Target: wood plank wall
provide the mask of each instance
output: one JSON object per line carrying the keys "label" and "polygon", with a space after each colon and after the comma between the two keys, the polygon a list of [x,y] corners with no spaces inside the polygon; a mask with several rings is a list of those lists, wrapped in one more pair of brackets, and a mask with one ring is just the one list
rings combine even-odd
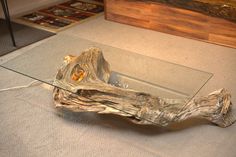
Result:
{"label": "wood plank wall", "polygon": [[150,29],[174,35],[185,37],[217,44],[231,47],[236,48],[236,23],[231,22],[223,19],[212,17],[196,12],[188,10],[171,7],[166,5],[153,2],[147,2],[135,0],[105,0],[105,19],[131,25]]}

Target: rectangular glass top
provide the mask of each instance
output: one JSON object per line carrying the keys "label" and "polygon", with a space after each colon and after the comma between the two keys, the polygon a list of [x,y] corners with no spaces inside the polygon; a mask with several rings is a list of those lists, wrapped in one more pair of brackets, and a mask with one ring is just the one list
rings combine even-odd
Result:
{"label": "rectangular glass top", "polygon": [[11,70],[29,77],[43,82],[53,86],[53,79],[55,78],[57,71],[60,67],[65,56],[70,55],[78,56],[82,51],[91,47],[97,47],[101,49],[105,58],[110,65],[111,71],[111,76],[108,83],[123,88],[127,88],[142,92],[149,93],[156,96],[167,98],[182,98],[190,100],[200,89],[212,77],[211,73],[206,72],[180,65],[175,64],[154,58],[149,57],[117,48],[76,37],[59,34],[42,44],[29,50],[29,51],[1,65],[1,67]]}

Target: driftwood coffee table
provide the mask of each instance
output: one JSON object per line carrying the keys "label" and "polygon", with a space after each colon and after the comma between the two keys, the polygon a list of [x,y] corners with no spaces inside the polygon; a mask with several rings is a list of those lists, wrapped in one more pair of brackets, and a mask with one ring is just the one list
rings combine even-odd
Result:
{"label": "driftwood coffee table", "polygon": [[147,124],[165,126],[174,122],[179,122],[189,118],[196,117],[206,119],[222,127],[230,126],[235,121],[231,108],[230,94],[225,89],[221,89],[214,92],[205,97],[193,98],[214,74],[206,72],[148,57],[131,52],[76,37],[63,35],[58,35],[50,40],[32,49],[28,52],[13,59],[0,66],[48,84],[55,87],[52,95],[56,108],[61,111],[78,112],[96,112],[102,114],[115,114],[126,117],[133,122],[139,124]]}

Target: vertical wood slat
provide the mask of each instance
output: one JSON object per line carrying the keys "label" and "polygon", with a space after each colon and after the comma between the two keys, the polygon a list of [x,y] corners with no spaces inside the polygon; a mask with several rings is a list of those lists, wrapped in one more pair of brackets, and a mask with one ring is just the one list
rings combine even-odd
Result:
{"label": "vertical wood slat", "polygon": [[203,41],[236,48],[236,23],[231,22],[224,19],[216,18],[192,11],[183,9],[176,8],[161,4],[134,0],[105,0],[105,19],[109,20],[122,23],[145,28],[154,30],[170,34]]}

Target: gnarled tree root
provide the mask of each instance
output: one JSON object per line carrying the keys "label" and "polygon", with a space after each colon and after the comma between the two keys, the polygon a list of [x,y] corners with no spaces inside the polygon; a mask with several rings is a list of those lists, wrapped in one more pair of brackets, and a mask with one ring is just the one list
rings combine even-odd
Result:
{"label": "gnarled tree root", "polygon": [[55,87],[53,93],[53,98],[57,109],[65,109],[74,112],[96,112],[102,114],[114,114],[127,117],[129,119],[133,122],[139,124],[151,124],[163,126],[166,126],[174,122],[178,122],[183,121],[189,118],[201,118],[206,119],[215,124],[222,127],[227,127],[234,123],[236,119],[233,115],[231,108],[232,104],[230,100],[231,96],[227,90],[221,89],[212,93],[205,97],[198,98],[188,102],[184,99],[170,99],[162,98],[145,93],[113,86],[107,83],[110,76],[110,71],[108,62],[104,58],[101,50],[97,48],[90,48],[81,53],[81,55],[77,57],[71,56],[66,56],[62,67],[58,71],[56,78],[54,82]]}

